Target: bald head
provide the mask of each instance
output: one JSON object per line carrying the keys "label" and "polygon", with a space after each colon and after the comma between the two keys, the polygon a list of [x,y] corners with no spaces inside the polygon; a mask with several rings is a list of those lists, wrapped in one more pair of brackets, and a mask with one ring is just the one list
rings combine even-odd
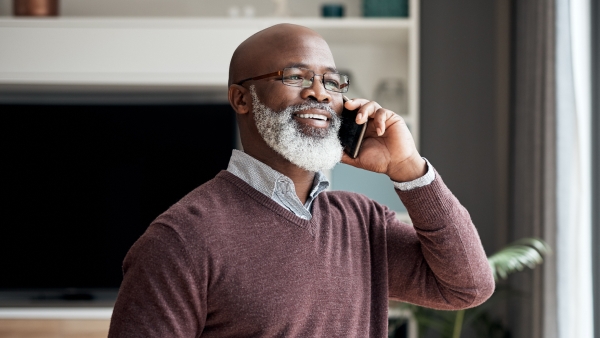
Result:
{"label": "bald head", "polygon": [[244,79],[280,70],[293,64],[302,64],[305,59],[314,58],[316,54],[325,63],[329,63],[333,67],[333,57],[325,40],[316,32],[306,27],[290,24],[279,24],[262,30],[251,36],[239,45],[232,57],[230,64],[228,86]]}

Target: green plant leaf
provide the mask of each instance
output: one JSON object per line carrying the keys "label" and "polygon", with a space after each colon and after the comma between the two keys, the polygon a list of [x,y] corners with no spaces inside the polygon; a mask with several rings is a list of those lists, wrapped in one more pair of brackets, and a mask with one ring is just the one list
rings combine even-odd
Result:
{"label": "green plant leaf", "polygon": [[509,274],[522,270],[527,267],[532,269],[543,262],[543,256],[550,253],[550,247],[543,241],[536,238],[525,238],[515,242],[489,257],[488,258],[495,280],[506,279]]}

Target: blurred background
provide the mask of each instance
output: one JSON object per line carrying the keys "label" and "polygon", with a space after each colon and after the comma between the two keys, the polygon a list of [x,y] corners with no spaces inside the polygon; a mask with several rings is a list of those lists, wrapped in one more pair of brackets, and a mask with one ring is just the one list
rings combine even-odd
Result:
{"label": "blurred background", "polygon": [[[470,213],[489,257],[521,238],[538,238],[552,251],[536,251],[543,260],[498,282],[496,295],[484,306],[464,313],[427,313],[395,303],[390,304],[390,337],[600,337],[600,207],[599,4],[594,0],[457,0],[253,0],[160,0],[0,0],[0,103],[3,164],[2,191],[2,229],[0,236],[0,337],[106,336],[111,305],[121,280],[120,264],[127,250],[152,220],[186,193],[226,168],[232,148],[239,148],[234,116],[226,100],[227,69],[232,52],[239,43],[258,30],[280,22],[292,22],[315,29],[329,42],[339,70],[351,75],[350,96],[374,99],[405,117],[421,151]],[[329,173],[333,189],[358,191],[389,206],[404,220],[410,221],[386,178],[339,165]],[[426,326],[423,317],[434,319]]]}

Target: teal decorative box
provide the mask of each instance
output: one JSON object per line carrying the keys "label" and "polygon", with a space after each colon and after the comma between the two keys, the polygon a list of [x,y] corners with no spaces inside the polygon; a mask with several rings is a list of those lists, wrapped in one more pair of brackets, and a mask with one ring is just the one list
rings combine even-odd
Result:
{"label": "teal decorative box", "polygon": [[363,0],[363,15],[366,17],[409,17],[409,0]]}

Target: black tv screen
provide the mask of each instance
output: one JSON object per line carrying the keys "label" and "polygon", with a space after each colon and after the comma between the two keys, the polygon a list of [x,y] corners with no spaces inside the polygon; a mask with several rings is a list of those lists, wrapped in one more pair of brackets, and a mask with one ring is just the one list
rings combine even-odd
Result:
{"label": "black tv screen", "polygon": [[0,291],[23,290],[62,290],[118,289],[122,279],[122,262],[129,248],[156,217],[193,189],[214,177],[221,170],[226,169],[231,152],[236,144],[235,114],[228,105],[0,105],[0,129],[2,162],[1,195],[0,270]]}

